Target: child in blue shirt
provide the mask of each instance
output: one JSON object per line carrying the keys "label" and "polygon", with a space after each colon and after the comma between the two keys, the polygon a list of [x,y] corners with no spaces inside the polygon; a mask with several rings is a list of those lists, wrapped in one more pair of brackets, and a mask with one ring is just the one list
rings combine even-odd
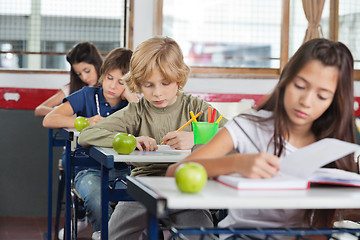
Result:
{"label": "child in blue shirt", "polygon": [[[46,115],[43,121],[43,126],[50,128],[73,128],[76,116],[82,116],[88,119],[91,125],[93,125],[116,111],[125,107],[129,102],[138,101],[137,97],[128,90],[122,79],[129,69],[130,59],[132,55],[132,51],[124,48],[117,48],[110,52],[101,66],[99,83],[103,87],[85,87],[69,96],[63,100],[63,104]],[[89,168],[80,171],[75,178],[75,188],[78,192],[83,200],[87,215],[95,232],[100,231],[101,223],[101,207],[100,202],[101,192],[101,173],[99,169]],[[126,175],[128,173],[127,169],[115,169],[110,172],[110,178],[113,178]],[[98,113],[96,98],[98,100],[100,113]],[[109,218],[113,210],[109,205]]]}

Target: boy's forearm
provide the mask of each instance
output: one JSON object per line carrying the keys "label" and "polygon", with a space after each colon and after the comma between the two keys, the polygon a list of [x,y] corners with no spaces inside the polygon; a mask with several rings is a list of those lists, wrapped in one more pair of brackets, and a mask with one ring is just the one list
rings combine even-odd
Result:
{"label": "boy's forearm", "polygon": [[78,140],[79,145],[80,145],[84,147],[96,146],[105,147],[112,147],[112,143],[114,136],[118,133],[109,131],[95,127],[89,127],[84,129],[83,129],[80,134]]}
{"label": "boy's forearm", "polygon": [[92,126],[90,126],[82,130],[79,136],[78,142],[80,146],[87,147],[93,146],[108,147],[112,147],[112,143],[114,136],[120,132],[124,132],[122,121],[123,115],[118,116],[119,111],[104,119]]}

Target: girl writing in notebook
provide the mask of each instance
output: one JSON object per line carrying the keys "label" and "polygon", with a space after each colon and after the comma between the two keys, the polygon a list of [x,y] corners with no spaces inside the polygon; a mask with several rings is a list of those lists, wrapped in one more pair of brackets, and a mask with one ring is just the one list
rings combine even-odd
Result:
{"label": "girl writing in notebook", "polygon": [[[132,51],[124,48],[118,48],[111,51],[106,57],[101,67],[99,83],[103,87],[84,87],[64,99],[64,103],[46,115],[43,121],[43,126],[50,128],[73,128],[76,117],[74,114],[87,118],[91,126],[119,110],[127,106],[129,102],[138,100],[136,96],[130,92],[123,81],[123,77],[129,70],[130,59],[132,55]],[[74,181],[75,187],[83,200],[87,215],[94,230],[93,239],[98,239],[101,225],[101,172],[97,169],[92,168],[82,170],[77,174]],[[113,169],[109,174],[112,179],[129,174],[127,169]],[[112,214],[112,209],[109,205],[109,214]],[[63,167],[65,158],[61,160]]]}
{"label": "girl writing in notebook", "polygon": [[100,52],[96,46],[89,42],[80,42],[71,49],[69,51],[66,56],[66,59],[69,63],[71,67],[70,74],[70,82],[62,87],[58,92],[42,103],[38,106],[36,108],[34,112],[35,116],[44,116],[48,113],[53,110],[53,108],[60,105],[65,97],[74,92],[80,89],[85,86],[95,86],[98,81],[100,68],[103,61]]}
{"label": "girl writing in notebook", "polygon": [[[182,162],[199,162],[206,168],[209,178],[225,174],[238,173],[249,178],[270,178],[279,172],[280,158],[314,142],[327,137],[335,138],[354,143],[353,114],[353,59],[351,53],[344,44],[323,39],[314,39],[303,44],[285,66],[280,76],[280,80],[274,90],[262,104],[255,110],[239,115],[227,123],[223,129],[207,144],[197,149]],[[317,226],[330,227],[335,218],[335,210],[294,210],[290,209],[250,210],[230,209],[228,215],[220,222],[219,227],[290,227]],[[348,156],[332,163],[327,166],[355,172],[356,167],[352,156]],[[175,169],[181,162],[168,167],[167,176],[174,176]],[[234,148],[239,153],[227,155]]]}

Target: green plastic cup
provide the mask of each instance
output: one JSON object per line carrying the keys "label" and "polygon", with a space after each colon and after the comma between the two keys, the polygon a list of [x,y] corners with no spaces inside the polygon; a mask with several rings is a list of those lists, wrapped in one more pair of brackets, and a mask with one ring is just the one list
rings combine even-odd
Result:
{"label": "green plastic cup", "polygon": [[215,135],[216,134],[218,129],[219,123],[198,122],[197,123],[192,122],[194,137],[194,144],[205,144],[211,140]]}

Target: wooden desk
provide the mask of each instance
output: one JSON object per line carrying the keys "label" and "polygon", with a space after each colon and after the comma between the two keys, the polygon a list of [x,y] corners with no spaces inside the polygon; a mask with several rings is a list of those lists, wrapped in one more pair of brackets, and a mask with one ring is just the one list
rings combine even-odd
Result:
{"label": "wooden desk", "polygon": [[135,151],[128,155],[119,155],[111,148],[95,147],[91,147],[89,153],[91,158],[92,158],[101,164],[101,196],[102,215],[101,226],[101,239],[105,240],[108,239],[108,208],[107,206],[109,201],[129,201],[133,200],[127,193],[126,189],[109,189],[109,170],[115,167],[116,164],[120,164],[136,162],[143,162],[172,163],[177,162],[185,158],[189,153],[190,155],[190,150],[184,151],[171,150],[168,146],[163,145],[159,147],[158,151],[154,152],[145,152]]}
{"label": "wooden desk", "polygon": [[[198,194],[183,194],[177,189],[174,178],[162,177],[128,177],[128,193],[136,200],[140,202],[147,208],[149,216],[149,235],[150,239],[158,239],[158,219],[167,217],[167,209],[228,209],[232,208],[245,209],[325,209],[333,209],[360,208],[360,192],[359,188],[336,187],[315,187],[308,190],[256,191],[239,191],[231,188],[210,179],[204,188]],[[327,231],[337,231],[332,228]],[[354,231],[360,233],[360,228]]]}

